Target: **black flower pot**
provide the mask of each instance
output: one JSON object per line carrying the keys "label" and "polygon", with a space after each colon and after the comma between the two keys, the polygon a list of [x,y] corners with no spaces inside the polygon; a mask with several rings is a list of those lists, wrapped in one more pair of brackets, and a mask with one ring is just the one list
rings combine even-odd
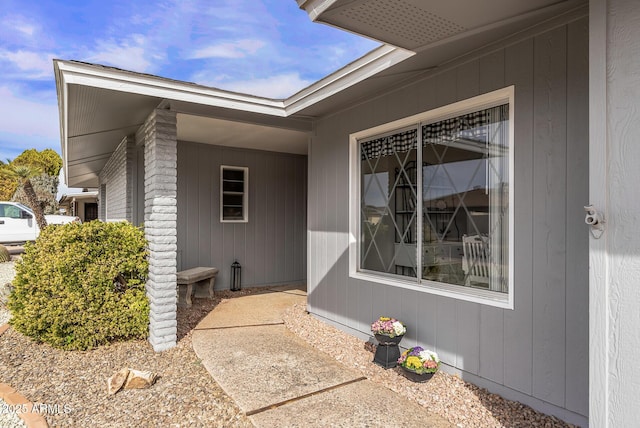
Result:
{"label": "black flower pot", "polygon": [[435,373],[424,373],[420,374],[416,372],[402,366],[401,366],[404,376],[408,379],[414,382],[421,383],[426,382],[432,378],[433,377]]}
{"label": "black flower pot", "polygon": [[375,353],[373,362],[381,366],[386,369],[396,367],[398,358],[400,357],[400,353],[398,345],[402,339],[403,335],[392,337],[379,334],[373,334],[378,342],[378,345]]}
{"label": "black flower pot", "polygon": [[394,345],[398,345],[402,339],[403,335],[391,337],[386,335],[380,334],[374,334],[375,337],[379,344],[383,345],[384,346]]}

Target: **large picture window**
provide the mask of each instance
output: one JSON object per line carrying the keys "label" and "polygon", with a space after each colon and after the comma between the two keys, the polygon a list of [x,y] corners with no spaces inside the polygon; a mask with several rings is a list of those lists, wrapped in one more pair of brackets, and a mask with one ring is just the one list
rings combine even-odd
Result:
{"label": "large picture window", "polygon": [[372,278],[379,281],[419,288],[437,293],[512,308],[511,274],[512,182],[512,129],[513,87],[495,92],[352,135],[352,193],[356,193],[357,206],[352,207],[352,234],[356,239],[355,251],[352,255],[352,274]]}

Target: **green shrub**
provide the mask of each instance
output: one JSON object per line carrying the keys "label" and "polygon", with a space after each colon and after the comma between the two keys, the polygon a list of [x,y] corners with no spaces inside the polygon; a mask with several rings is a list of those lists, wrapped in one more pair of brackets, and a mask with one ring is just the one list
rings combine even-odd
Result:
{"label": "green shrub", "polygon": [[11,256],[8,250],[5,246],[1,245],[0,246],[0,262],[7,262],[11,260]]}
{"label": "green shrub", "polygon": [[148,265],[145,240],[143,232],[129,223],[105,223],[96,221],[82,224],[51,225],[42,231],[34,244],[27,244],[22,259],[16,266],[16,275],[8,304],[13,316],[10,323],[15,329],[37,340],[64,349],[87,349],[113,341],[131,338],[144,338],[148,335],[149,305],[145,290]]}

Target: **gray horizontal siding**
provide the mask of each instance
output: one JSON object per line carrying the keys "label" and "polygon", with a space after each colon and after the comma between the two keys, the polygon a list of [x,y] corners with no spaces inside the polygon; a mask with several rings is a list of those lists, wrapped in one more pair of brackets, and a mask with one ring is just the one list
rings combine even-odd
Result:
{"label": "gray horizontal siding", "polygon": [[[247,286],[306,281],[306,156],[260,151],[237,149],[180,141],[178,145],[178,270],[199,266],[214,266],[221,269],[216,281],[216,289],[229,288],[230,265],[237,259],[242,264],[242,285]],[[249,223],[220,223],[220,169],[221,165],[249,167]]]}
{"label": "gray horizontal siding", "polygon": [[[491,389],[529,400],[530,404],[583,423],[588,413],[588,248],[587,232],[582,223],[582,207],[588,199],[588,66],[588,21],[584,18],[459,63],[403,88],[317,121],[310,152],[309,215],[309,309],[313,313],[360,335],[368,335],[371,321],[383,314],[401,317],[410,327],[403,346],[418,344],[437,350],[445,362]],[[348,278],[348,215],[349,197],[348,134],[494,90],[515,84],[515,184],[515,310],[509,310]]]}

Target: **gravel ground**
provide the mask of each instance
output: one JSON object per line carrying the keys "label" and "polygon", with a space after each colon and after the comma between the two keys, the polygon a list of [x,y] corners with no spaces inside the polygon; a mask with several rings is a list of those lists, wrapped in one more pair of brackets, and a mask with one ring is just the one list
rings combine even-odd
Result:
{"label": "gravel ground", "polygon": [[0,263],[0,326],[8,321],[10,317],[10,313],[6,309],[5,304],[9,291],[7,284],[11,282],[15,275],[15,268],[14,270],[15,261],[13,260],[9,262]]}
{"label": "gravel ground", "polygon": [[[43,403],[62,410],[44,415],[50,426],[194,426],[249,427],[251,423],[211,377],[197,358],[191,347],[191,329],[224,298],[231,298],[257,291],[249,289],[236,293],[218,292],[215,300],[195,299],[192,308],[178,307],[178,345],[169,351],[154,353],[147,341],[122,342],[85,352],[61,351],[44,344],[38,344],[11,329],[0,337],[0,366],[6,368],[0,375],[0,381],[8,383],[36,404]],[[519,403],[509,401],[440,371],[426,384],[408,382],[396,369],[386,370],[372,363],[372,354],[362,341],[308,315],[303,305],[297,305],[286,311],[284,320],[287,327],[318,349],[331,355],[344,364],[358,370],[365,376],[430,409],[459,427],[572,427],[558,419],[537,412]],[[106,378],[123,367],[153,371],[161,377],[150,389],[121,391],[113,397],[106,394]],[[13,263],[1,263],[0,268],[0,285],[13,274]],[[19,421],[0,417],[0,426],[22,426]],[[8,317],[0,301],[0,323]],[[336,341],[342,344],[338,355],[335,349]]]}
{"label": "gravel ground", "polygon": [[[458,427],[574,427],[556,418],[540,413],[518,402],[509,401],[456,377],[440,371],[428,383],[413,383],[400,374],[400,368],[386,370],[372,362],[372,350],[362,341],[318,320],[307,313],[305,305],[296,305],[285,312],[284,320],[287,327],[314,347],[331,355],[344,364],[360,371],[362,375],[416,402],[443,417]],[[342,345],[336,353],[335,342]]]}
{"label": "gravel ground", "polygon": [[[191,330],[221,299],[252,293],[250,289],[238,293],[220,292],[215,300],[195,299],[192,308],[178,307],[178,329],[179,343],[175,348],[156,354],[145,340],[116,343],[85,352],[59,350],[45,344],[38,344],[10,328],[0,338],[0,381],[9,384],[37,405],[44,404],[54,410],[44,415],[50,426],[72,427],[93,426],[126,427],[132,426],[145,427],[165,426],[170,427],[251,427],[251,423],[235,404],[213,380],[195,354],[191,346]],[[123,367],[152,371],[160,376],[151,388],[139,390],[123,390],[112,396],[107,395],[106,379]],[[0,419],[0,426],[11,426],[9,419]],[[1,263],[0,278],[7,268],[8,263]],[[0,314],[7,311],[0,304]]]}
{"label": "gravel ground", "polygon": [[[5,324],[10,318],[10,312],[5,308],[4,303],[9,289],[4,285],[12,281],[12,280],[15,275],[14,265],[14,261],[9,262],[0,263],[0,325]],[[2,409],[8,410],[4,401],[0,399],[0,427],[7,428],[20,428],[26,426],[20,417],[15,413],[3,412]],[[4,378],[0,375],[0,382]]]}
{"label": "gravel ground", "polygon": [[[0,427],[5,428],[21,428],[26,427],[25,423],[22,420],[17,414],[11,413],[0,413]],[[4,402],[0,398],[0,408]]]}

